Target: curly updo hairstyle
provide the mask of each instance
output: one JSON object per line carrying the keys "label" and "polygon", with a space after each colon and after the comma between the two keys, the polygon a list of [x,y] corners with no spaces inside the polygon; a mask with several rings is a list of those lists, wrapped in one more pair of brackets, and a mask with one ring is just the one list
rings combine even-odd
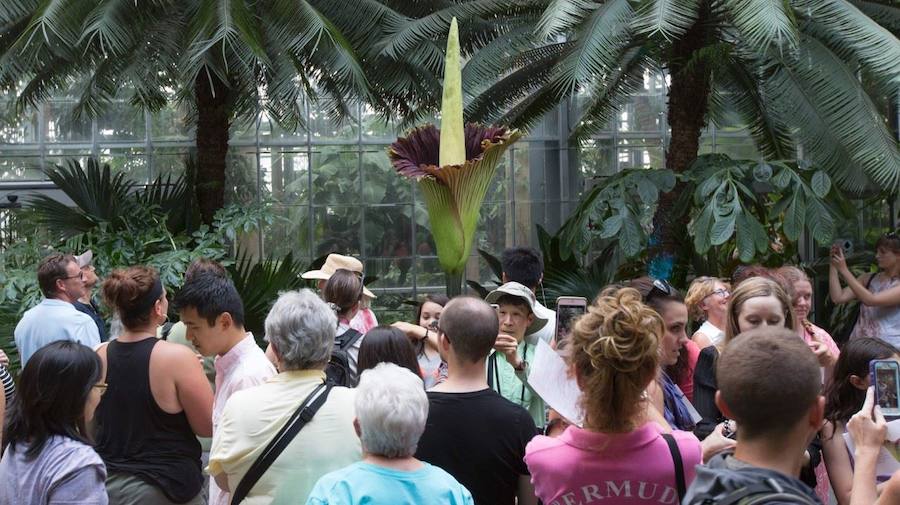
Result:
{"label": "curly updo hairstyle", "polygon": [[575,325],[571,338],[568,358],[576,373],[583,393],[581,403],[585,417],[585,426],[589,429],[602,432],[626,432],[635,428],[638,415],[646,408],[644,391],[657,374],[659,365],[658,346],[664,331],[664,324],[658,313],[644,304],[640,293],[633,288],[605,289]]}

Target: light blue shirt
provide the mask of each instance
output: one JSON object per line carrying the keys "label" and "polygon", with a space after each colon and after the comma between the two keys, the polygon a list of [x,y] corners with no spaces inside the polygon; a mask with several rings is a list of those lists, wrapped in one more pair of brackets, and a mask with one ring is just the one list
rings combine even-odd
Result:
{"label": "light blue shirt", "polygon": [[95,322],[91,317],[77,310],[73,304],[62,300],[45,298],[36,306],[26,311],[13,332],[23,368],[33,354],[41,348],[53,342],[63,340],[74,341],[93,348],[97,347],[100,343],[99,331]]}
{"label": "light blue shirt", "polygon": [[346,505],[369,504],[411,505],[430,504],[455,505],[474,505],[474,501],[469,491],[453,477],[442,469],[423,462],[423,467],[415,471],[402,471],[390,469],[362,462],[358,462],[339,470],[326,474],[318,480],[308,498],[306,505]]}

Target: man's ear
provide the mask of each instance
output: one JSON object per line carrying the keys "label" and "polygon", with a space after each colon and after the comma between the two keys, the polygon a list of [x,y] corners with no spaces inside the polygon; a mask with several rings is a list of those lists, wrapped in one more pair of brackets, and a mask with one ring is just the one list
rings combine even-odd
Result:
{"label": "man's ear", "polygon": [[825,396],[819,395],[808,413],[808,418],[810,426],[816,431],[820,430],[824,422],[825,414]]}
{"label": "man's ear", "polygon": [[445,353],[450,350],[451,345],[449,340],[442,331],[439,335],[438,344],[440,353]]}
{"label": "man's ear", "polygon": [[732,413],[726,404],[724,400],[721,395],[721,391],[716,391],[714,400],[717,407],[725,418],[733,419]]}
{"label": "man's ear", "polygon": [[222,329],[226,330],[231,328],[234,324],[234,320],[229,312],[222,312],[216,319],[216,326],[221,325]]}
{"label": "man's ear", "polygon": [[361,431],[359,422],[358,418],[354,418],[353,423],[354,430],[358,437],[361,436]]}
{"label": "man's ear", "polygon": [[535,319],[535,315],[533,312],[529,314],[527,319],[529,325],[533,323]]}

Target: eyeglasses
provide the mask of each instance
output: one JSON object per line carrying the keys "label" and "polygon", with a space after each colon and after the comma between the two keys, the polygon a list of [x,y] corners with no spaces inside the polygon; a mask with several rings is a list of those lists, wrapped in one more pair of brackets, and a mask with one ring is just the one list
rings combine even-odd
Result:
{"label": "eyeglasses", "polygon": [[71,276],[66,276],[62,278],[65,279],[71,279],[78,278],[82,280],[83,280],[84,276],[84,272],[83,271],[79,271],[79,273],[75,275]]}
{"label": "eyeglasses", "polygon": [[106,391],[108,387],[108,383],[98,383],[93,385],[93,388],[97,388],[102,396]]}
{"label": "eyeglasses", "polygon": [[730,296],[730,292],[729,290],[724,288],[720,288],[713,291],[707,295],[704,299],[714,295],[719,295],[725,297]]}
{"label": "eyeglasses", "polygon": [[661,279],[653,279],[651,291],[645,296],[645,301],[658,296],[665,297],[673,296],[672,295],[675,291],[674,287],[665,280]]}

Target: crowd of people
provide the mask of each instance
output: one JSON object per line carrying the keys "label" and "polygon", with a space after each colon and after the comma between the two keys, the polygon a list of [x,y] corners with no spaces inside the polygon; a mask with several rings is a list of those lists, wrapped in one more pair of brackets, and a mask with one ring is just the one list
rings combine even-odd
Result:
{"label": "crowd of people", "polygon": [[[828,294],[836,304],[860,301],[852,336],[840,349],[826,330],[810,322],[813,290],[810,278],[797,266],[738,268],[730,279],[697,277],[683,293],[665,280],[641,277],[602,288],[567,333],[556,332],[556,314],[542,297],[543,262],[536,250],[518,246],[502,253],[503,283],[485,297],[429,295],[419,302],[414,320],[380,326],[370,305],[375,295],[366,288],[363,264],[354,257],[330,254],[321,268],[303,274],[318,287],[281,293],[266,316],[264,339],[245,330],[243,302],[223,266],[210,260],[194,261],[172,301],[156,270],[142,265],[111,271],[100,281],[92,265],[93,253],[48,255],[36,271],[44,299],[24,314],[14,333],[23,368],[14,382],[0,354],[0,415],[5,419],[0,462],[0,504],[450,504],[504,505],[785,503],[857,505],[900,503],[900,472],[885,474],[879,465],[889,429],[870,378],[870,361],[900,359],[900,237],[888,233],[877,242],[877,272],[853,276],[839,247],[832,249]],[[533,379],[543,374],[537,358],[546,347],[558,354],[578,392],[578,418],[566,418],[558,395],[547,396]]]}

